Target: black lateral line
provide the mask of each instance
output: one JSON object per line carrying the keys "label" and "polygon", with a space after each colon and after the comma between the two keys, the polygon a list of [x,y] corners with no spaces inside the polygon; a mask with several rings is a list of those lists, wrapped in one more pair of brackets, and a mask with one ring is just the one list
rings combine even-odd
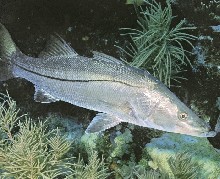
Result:
{"label": "black lateral line", "polygon": [[96,82],[101,81],[99,82],[103,81],[108,82],[106,81],[111,82],[116,82],[129,86],[133,87],[137,87],[139,86],[134,86],[126,83],[120,82],[122,81],[118,81],[114,80],[116,81],[110,80],[74,80],[62,79],[58,78],[45,75],[39,74],[41,73],[34,72],[23,67],[17,64],[15,64],[16,66],[24,70],[39,76],[45,77],[47,78],[56,80],[61,81],[76,82],[94,82],[98,81]]}

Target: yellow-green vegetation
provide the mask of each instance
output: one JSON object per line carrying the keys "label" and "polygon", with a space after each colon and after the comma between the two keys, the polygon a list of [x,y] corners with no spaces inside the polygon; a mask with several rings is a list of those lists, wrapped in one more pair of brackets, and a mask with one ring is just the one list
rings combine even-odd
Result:
{"label": "yellow-green vegetation", "polygon": [[143,171],[138,170],[140,171],[135,171],[135,173],[138,179],[160,179],[158,178],[166,179],[160,175],[161,174],[153,170],[149,170],[147,171],[143,169],[141,170]]}
{"label": "yellow-green vegetation", "polygon": [[172,172],[172,177],[169,178],[173,178],[178,179],[180,178],[184,178],[191,179],[199,178],[199,173],[201,170],[200,166],[198,163],[194,162],[191,160],[191,156],[189,153],[185,152],[177,154],[176,155],[175,157],[171,157],[168,161],[168,163]]}
{"label": "yellow-green vegetation", "polygon": [[53,178],[62,175],[64,169],[67,174],[71,172],[70,163],[63,158],[63,155],[66,154],[70,147],[70,143],[56,133],[52,138],[48,136],[53,133],[47,133],[44,128],[44,125],[41,121],[38,125],[33,124],[29,119],[24,122],[19,124],[20,131],[16,135],[11,138],[10,143],[7,142],[1,149],[1,159],[0,163],[3,171],[1,175],[5,177],[22,178],[37,178],[41,177],[46,178]]}
{"label": "yellow-green vegetation", "polygon": [[117,171],[120,175],[116,178],[122,178],[131,179],[135,178],[140,179],[178,179],[183,178],[192,179],[199,178],[199,172],[201,172],[201,165],[191,160],[191,155],[186,152],[182,152],[184,153],[179,153],[176,155],[172,157],[168,156],[168,165],[170,169],[170,172],[164,171],[159,168],[151,169],[147,165],[143,165],[140,160],[139,164],[135,164],[134,162],[130,162],[127,166],[124,165],[121,169]]}
{"label": "yellow-green vegetation", "polygon": [[184,135],[178,134],[167,133],[158,138],[152,139],[150,143],[146,144],[145,152],[147,153],[146,157],[143,156],[143,158],[149,158],[149,154],[152,161],[148,163],[153,169],[158,170],[163,173],[169,174],[169,178],[217,178],[220,176],[219,169],[219,162],[220,156],[206,138],[201,138]]}
{"label": "yellow-green vegetation", "polygon": [[193,27],[184,27],[186,20],[181,20],[174,28],[171,25],[173,18],[171,5],[169,1],[167,1],[167,6],[163,8],[160,3],[158,3],[154,0],[151,1],[145,1],[146,7],[144,8],[135,6],[138,17],[137,22],[139,27],[138,29],[124,28],[121,29],[125,32],[121,35],[129,35],[131,38],[131,44],[126,49],[122,49],[126,54],[132,58],[132,62],[130,63],[132,66],[145,68],[152,74],[165,84],[169,86],[171,85],[171,79],[178,81],[178,78],[180,78],[179,73],[183,71],[182,67],[187,65],[191,65],[190,61],[186,55],[186,53],[191,53],[183,48],[185,44],[189,45],[193,47],[192,43],[189,41],[196,39],[196,37],[185,32],[185,30],[190,30],[195,28]]}
{"label": "yellow-green vegetation", "polygon": [[100,178],[106,178],[111,174],[107,172],[107,167],[105,166],[103,157],[100,161],[96,152],[88,153],[88,164],[84,164],[82,159],[77,159],[69,152],[73,146],[71,142],[68,141],[66,136],[60,134],[58,129],[48,131],[45,122],[34,123],[30,118],[18,115],[20,111],[16,109],[16,103],[9,96],[4,96],[1,98],[0,109],[0,145],[0,178],[12,178],[33,179],[41,178],[48,179],[60,177],[63,178],[75,178],[79,179],[86,178]]}
{"label": "yellow-green vegetation", "polygon": [[106,165],[104,162],[104,158],[101,159],[101,161],[98,157],[98,156],[97,152],[91,152],[89,157],[88,164],[85,164],[83,160],[79,157],[78,161],[76,165],[74,165],[74,174],[71,176],[66,178],[83,179],[103,179],[107,178],[110,174]]}

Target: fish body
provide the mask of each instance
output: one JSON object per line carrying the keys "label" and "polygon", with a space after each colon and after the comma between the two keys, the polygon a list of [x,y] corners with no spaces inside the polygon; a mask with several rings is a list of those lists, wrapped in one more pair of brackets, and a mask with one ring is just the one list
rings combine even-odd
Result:
{"label": "fish body", "polygon": [[157,129],[170,132],[185,134],[201,137],[213,137],[217,133],[214,131],[210,131],[210,127],[184,104],[164,85],[146,71],[132,67],[125,63],[112,57],[95,51],[92,58],[84,57],[79,55],[62,39],[58,36],[52,36],[44,51],[40,53],[38,58],[29,57],[23,54],[17,49],[6,28],[0,24],[0,55],[1,59],[0,64],[0,80],[6,80],[13,77],[20,77],[32,82],[35,86],[35,93],[34,97],[36,101],[45,102],[52,102],[60,100],[85,108],[97,111],[99,112],[87,128],[86,132],[90,133],[103,131],[122,122],[126,122],[145,127]]}

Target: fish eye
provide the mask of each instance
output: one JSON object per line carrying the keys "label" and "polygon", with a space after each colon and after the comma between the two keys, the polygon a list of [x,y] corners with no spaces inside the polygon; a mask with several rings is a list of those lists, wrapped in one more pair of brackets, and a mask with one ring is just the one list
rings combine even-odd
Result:
{"label": "fish eye", "polygon": [[188,116],[187,113],[183,112],[179,114],[179,119],[182,120],[186,120]]}

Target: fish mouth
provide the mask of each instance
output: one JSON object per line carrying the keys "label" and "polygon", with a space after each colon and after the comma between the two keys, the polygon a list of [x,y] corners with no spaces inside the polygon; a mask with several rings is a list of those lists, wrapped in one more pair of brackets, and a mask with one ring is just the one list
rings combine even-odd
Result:
{"label": "fish mouth", "polygon": [[211,131],[211,129],[207,132],[202,133],[201,137],[215,137],[218,132],[219,134],[220,130],[220,115],[218,119],[217,120],[217,121],[214,131]]}

